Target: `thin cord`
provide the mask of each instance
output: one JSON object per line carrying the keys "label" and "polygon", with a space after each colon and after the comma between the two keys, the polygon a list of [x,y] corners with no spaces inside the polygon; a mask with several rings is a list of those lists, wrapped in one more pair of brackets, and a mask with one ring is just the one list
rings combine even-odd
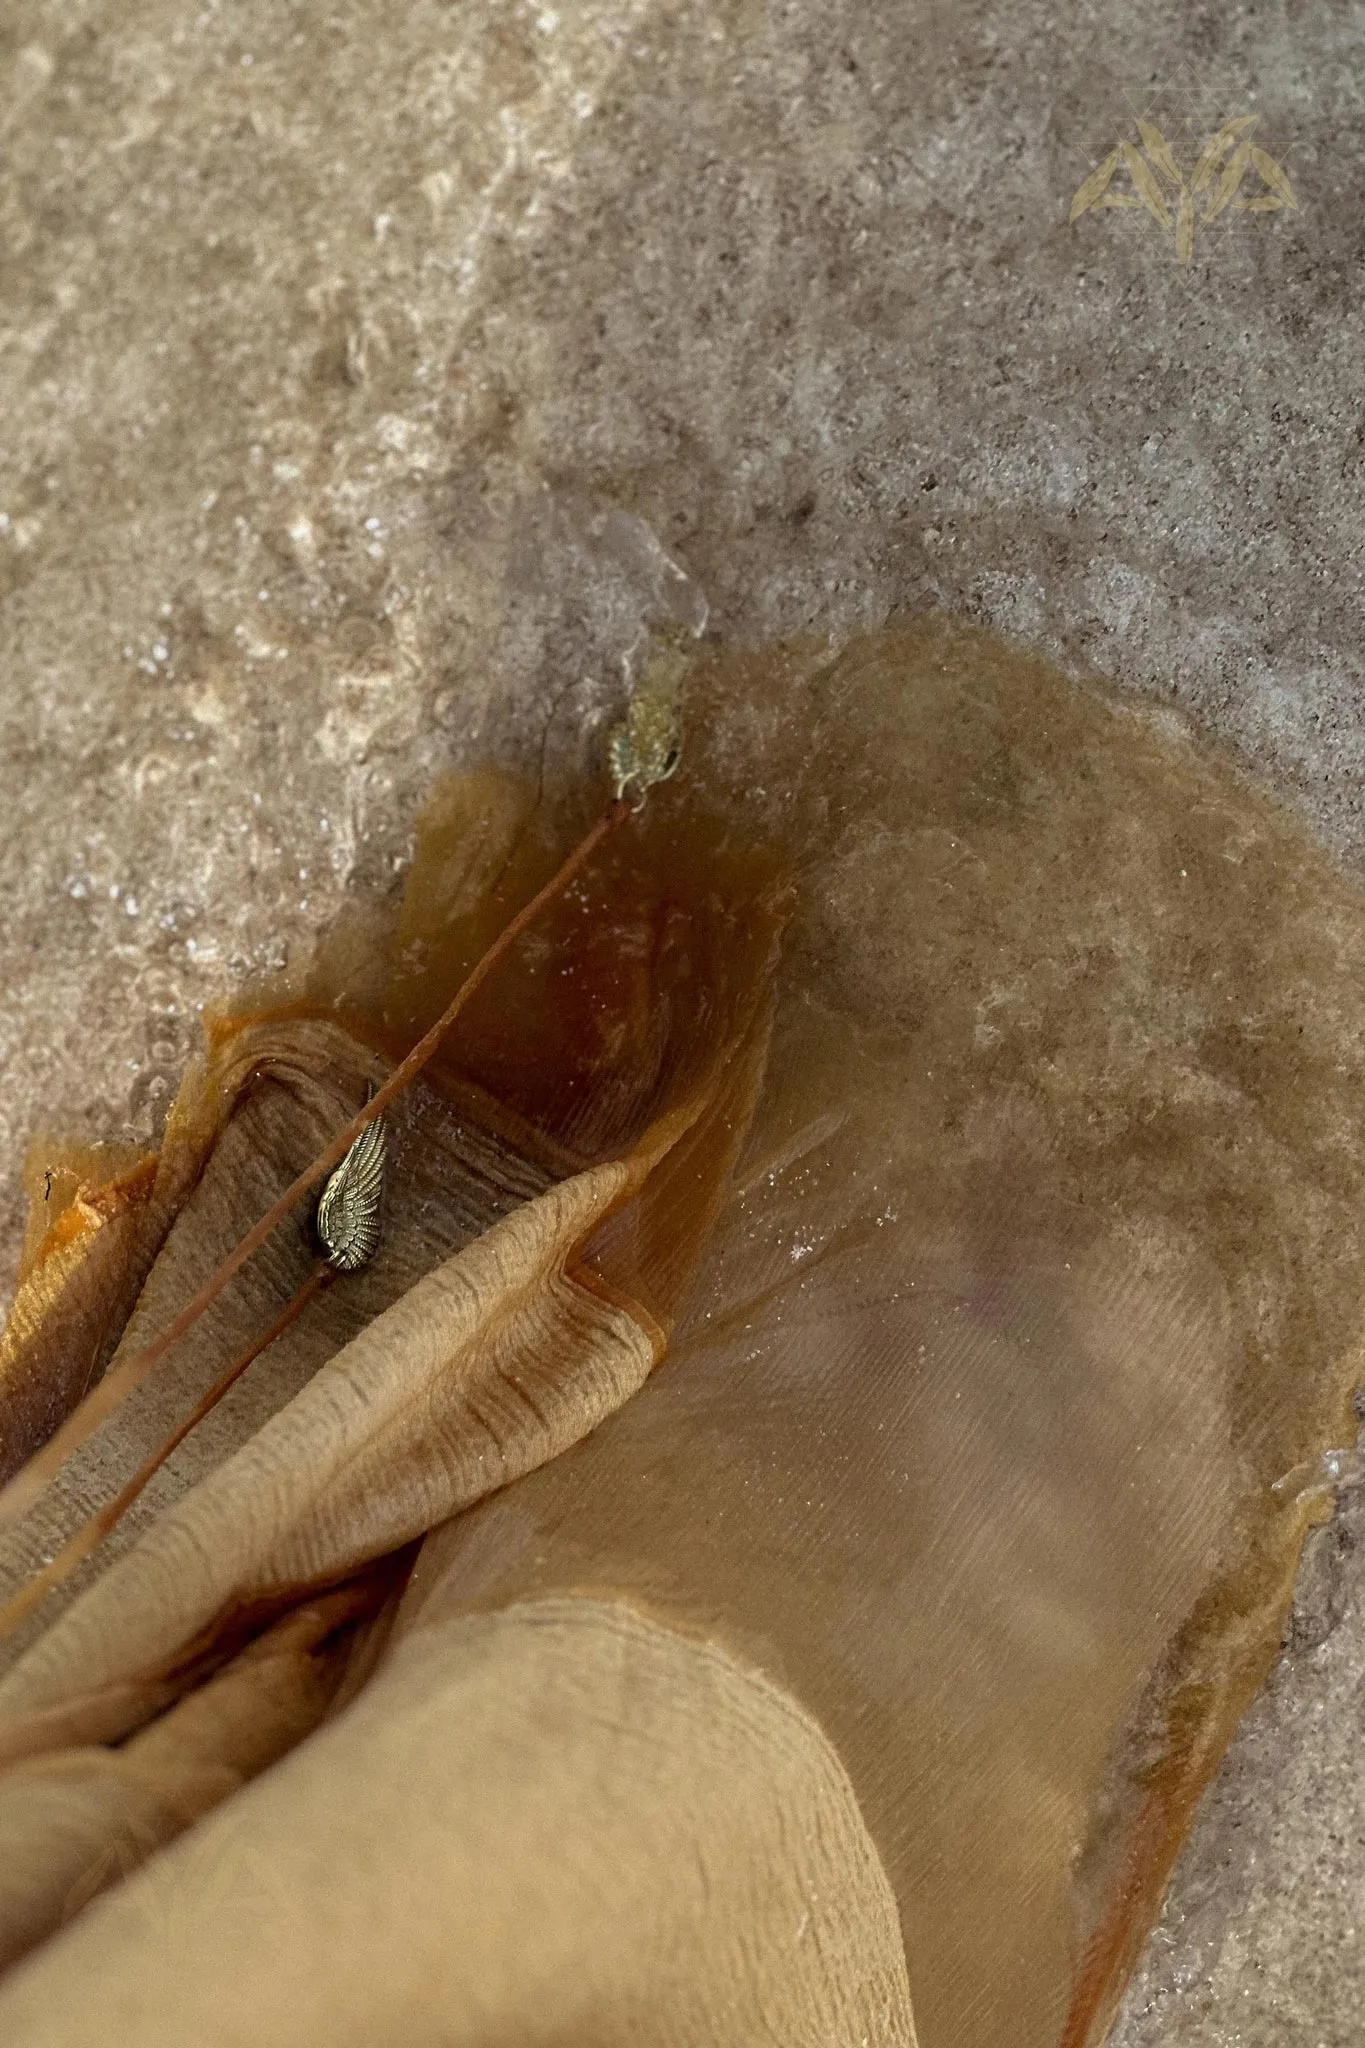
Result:
{"label": "thin cord", "polygon": [[408,1084],[434,1054],[457,1016],[525,929],[582,868],[605,837],[630,814],[630,806],[621,798],[612,802],[545,885],[508,924],[466,977],[445,1011],[367,1103],[229,1253],[217,1270],[156,1340],[107,1373],[52,1436],[0,1491],[0,1529],[13,1523],[30,1507],[68,1456],[82,1444],[206,1310],[243,1265],[304,1196],[343,1158],[358,1135]]}
{"label": "thin cord", "polygon": [[86,1521],[49,1563],[0,1608],[0,1641],[4,1638],[103,1541],[167,1459],[261,1353],[287,1329],[332,1276],[332,1269],[320,1261],[268,1329],[225,1369],[185,1419],[178,1423],[115,1497]]}

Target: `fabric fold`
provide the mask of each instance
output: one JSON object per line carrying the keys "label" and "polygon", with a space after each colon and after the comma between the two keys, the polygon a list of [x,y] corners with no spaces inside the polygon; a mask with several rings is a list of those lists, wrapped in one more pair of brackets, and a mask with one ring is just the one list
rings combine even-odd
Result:
{"label": "fabric fold", "polygon": [[427,1276],[369,1324],[233,1456],[163,1515],[28,1651],[0,1683],[0,1761],[67,1744],[117,1741],[173,1695],[193,1656],[223,1631],[323,1587],[413,1538],[577,1440],[639,1387],[655,1362],[655,1345],[639,1321],[566,1273],[568,1259],[625,1188],[628,1170],[621,1164],[595,1167],[528,1202]]}

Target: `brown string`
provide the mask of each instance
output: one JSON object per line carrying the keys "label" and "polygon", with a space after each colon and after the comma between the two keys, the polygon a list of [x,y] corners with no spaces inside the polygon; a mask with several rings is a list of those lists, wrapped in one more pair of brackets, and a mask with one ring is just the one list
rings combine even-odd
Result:
{"label": "brown string", "polygon": [[410,1082],[435,1053],[454,1020],[523,931],[581,869],[606,835],[632,813],[628,804],[622,798],[612,802],[545,885],[506,926],[465,979],[445,1011],[367,1103],[230,1252],[210,1278],[156,1340],[108,1372],[51,1437],[0,1491],[0,1528],[12,1524],[29,1508],[70,1453],[84,1442],[221,1293],[230,1280],[302,1198],[343,1158],[358,1135]]}
{"label": "brown string", "polygon": [[320,1261],[272,1324],[215,1381],[187,1417],[177,1424],[115,1497],[86,1521],[48,1564],[0,1608],[0,1641],[7,1637],[17,1625],[103,1541],[174,1450],[219,1401],[253,1361],[284,1332],[333,1275],[327,1263]]}

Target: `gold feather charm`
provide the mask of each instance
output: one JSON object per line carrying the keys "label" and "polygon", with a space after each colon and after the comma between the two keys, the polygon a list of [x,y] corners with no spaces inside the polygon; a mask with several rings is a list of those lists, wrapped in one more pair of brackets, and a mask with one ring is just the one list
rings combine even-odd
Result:
{"label": "gold feather charm", "polygon": [[352,1272],[361,1269],[373,1258],[381,1239],[380,1217],[387,1143],[383,1116],[378,1116],[363,1129],[326,1182],[316,1208],[316,1231],[327,1262],[337,1271]]}
{"label": "gold feather charm", "polygon": [[664,645],[657,648],[629,700],[626,719],[609,734],[608,752],[615,797],[620,801],[629,786],[638,789],[640,802],[651,785],[667,779],[677,770],[682,748],[681,711],[682,684],[692,661],[677,647]]}

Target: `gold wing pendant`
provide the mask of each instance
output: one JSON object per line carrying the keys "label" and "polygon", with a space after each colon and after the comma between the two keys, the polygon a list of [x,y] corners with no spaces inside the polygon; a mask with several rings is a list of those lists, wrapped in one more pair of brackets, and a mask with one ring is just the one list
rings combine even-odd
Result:
{"label": "gold wing pendant", "polygon": [[379,1116],[363,1129],[325,1184],[316,1211],[316,1232],[329,1265],[345,1273],[358,1270],[368,1263],[380,1245],[380,1220],[387,1142],[383,1116]]}

